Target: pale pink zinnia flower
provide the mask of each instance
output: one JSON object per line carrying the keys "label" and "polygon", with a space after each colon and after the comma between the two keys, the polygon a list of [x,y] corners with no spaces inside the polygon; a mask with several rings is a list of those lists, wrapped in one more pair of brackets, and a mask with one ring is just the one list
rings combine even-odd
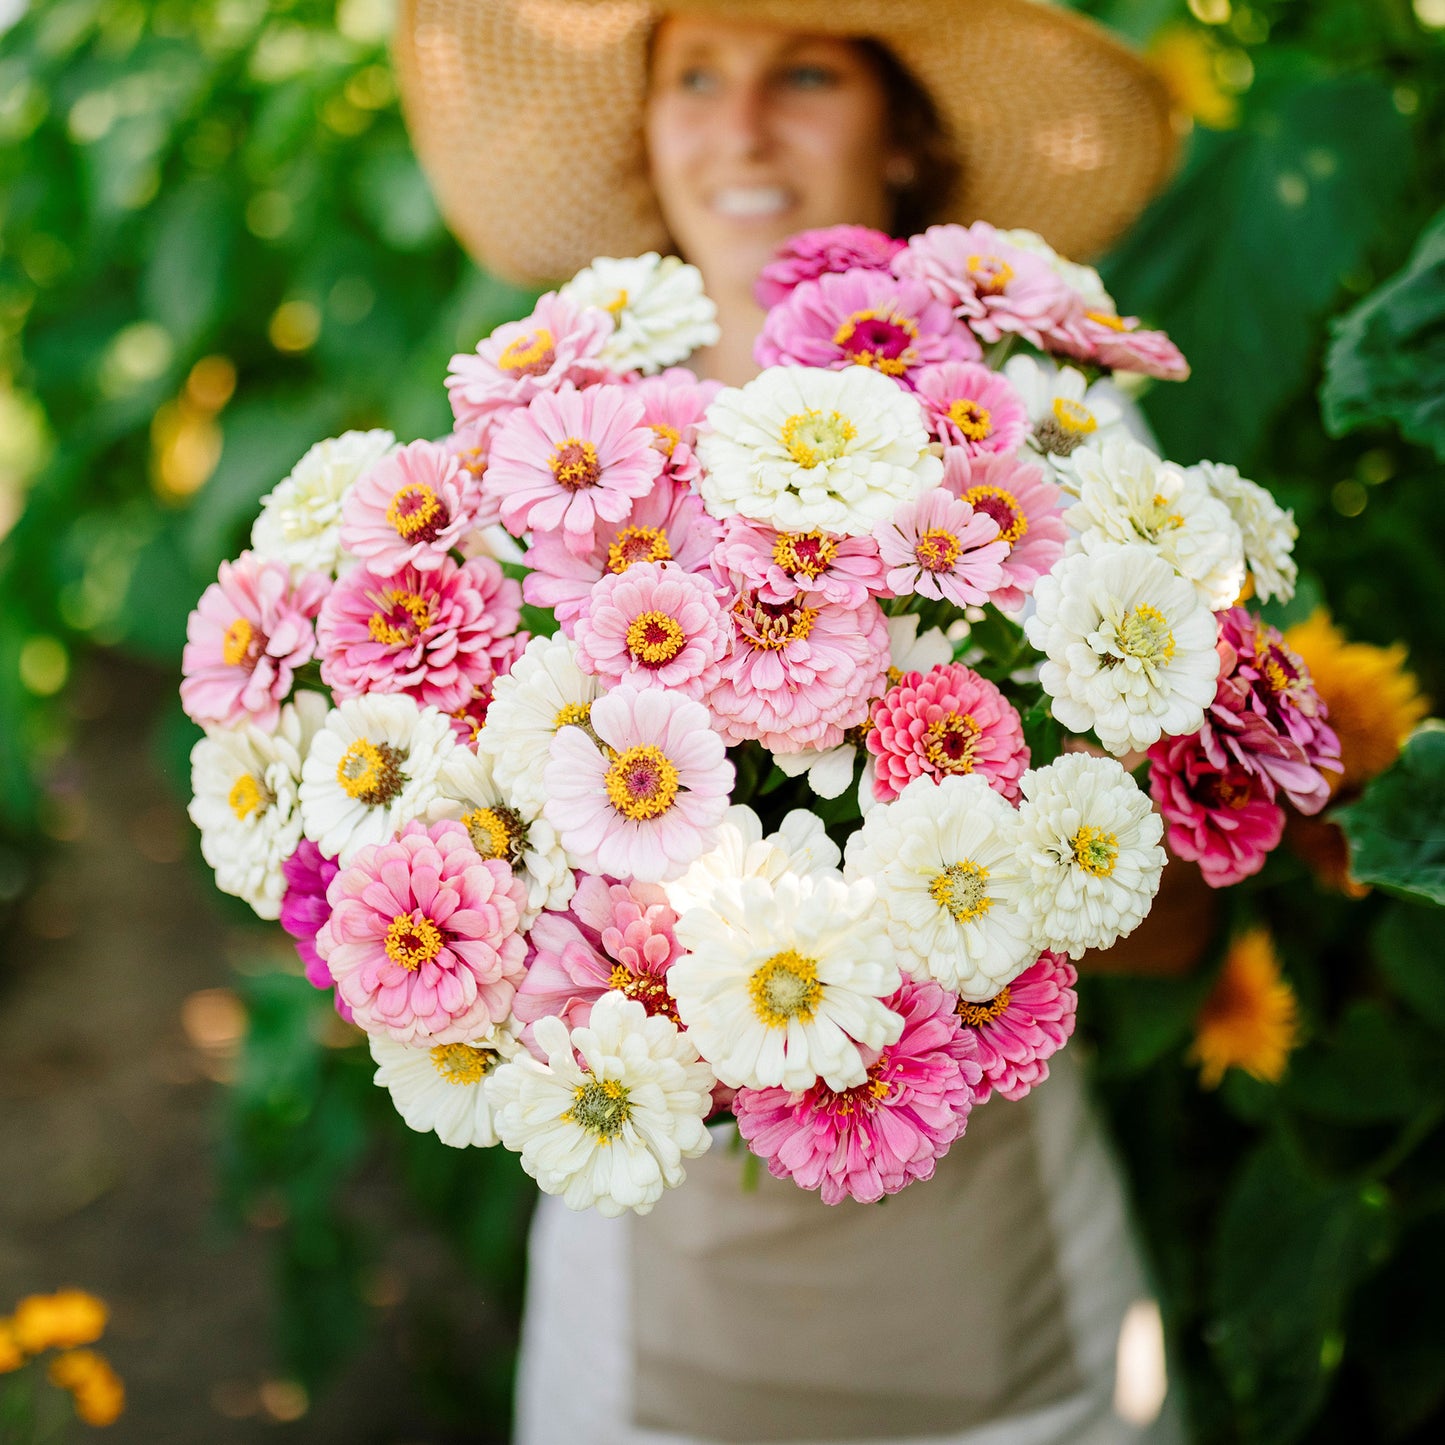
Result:
{"label": "pale pink zinnia flower", "polygon": [[409,567],[383,578],[360,566],[344,574],[330,592],[318,618],[317,635],[322,677],[338,700],[371,692],[404,692],[447,713],[463,706],[495,673],[491,649],[515,632],[520,616],[521,584],[504,576],[499,563],[481,556],[459,565],[448,557],[429,573]]}
{"label": "pale pink zinnia flower", "polygon": [[892,258],[906,243],[881,231],[859,225],[841,224],[797,233],[782,244],[771,261],[763,267],[754,286],[754,293],[759,305],[769,309],[785,300],[799,284],[825,274],[861,270],[887,272]]}
{"label": "pale pink zinnia flower", "polygon": [[351,1010],[340,996],[329,968],[316,950],[316,937],[332,912],[326,896],[330,882],[340,870],[337,862],[322,855],[317,843],[302,837],[294,853],[283,862],[282,871],[286,884],[279,914],[280,925],[293,940],[307,980],[313,987],[332,993],[337,1011],[349,1022],[352,1018]]}
{"label": "pale pink zinnia flower", "polygon": [[539,393],[558,389],[566,381],[582,386],[605,377],[608,371],[597,357],[615,328],[611,317],[597,308],[580,308],[553,292],[540,298],[530,317],[500,326],[471,353],[453,355],[446,384],[453,412],[460,425],[487,422],[503,411],[526,406]]}
{"label": "pale pink zinnia flower", "polygon": [[598,523],[590,550],[575,556],[559,534],[536,534],[523,559],[531,570],[523,580],[523,597],[530,605],[552,608],[562,630],[571,636],[576,617],[587,607],[593,587],[602,576],[621,573],[637,562],[674,562],[687,572],[707,572],[721,525],[705,511],[701,498],[662,475],[648,494],[635,501],[623,521]]}
{"label": "pale pink zinnia flower", "polygon": [[947,362],[921,368],[913,379],[929,433],[947,447],[959,447],[971,455],[983,452],[1013,454],[1027,439],[1031,430],[1027,410],[1013,385],[1002,375],[979,362]]}
{"label": "pale pink zinnia flower", "polygon": [[976,1002],[958,1000],[957,1016],[974,1042],[984,1078],[976,1088],[976,1103],[982,1104],[996,1092],[1006,1099],[1017,1101],[1049,1076],[1048,1059],[1065,1044],[1075,1028],[1077,972],[1065,956],[1044,950],[1037,961],[1007,985],[991,1000]]}
{"label": "pale pink zinnia flower", "polygon": [[476,478],[446,447],[420,439],[387,455],[349,489],[343,500],[341,540],[345,549],[363,561],[375,574],[389,577],[408,565],[426,571],[440,567],[448,552],[477,525],[482,499]]}
{"label": "pale pink zinnia flower", "polygon": [[835,1205],[847,1197],[870,1204],[916,1181],[931,1178],[937,1161],[965,1130],[982,1071],[955,1012],[956,996],[932,982],[907,982],[887,1000],[887,1006],[905,1020],[901,1038],[872,1057],[865,1083],[837,1093],[820,1082],[799,1094],[779,1087],[738,1090],[733,1102],[739,1132],[752,1152],[765,1160],[773,1177],[790,1178],[803,1189],[819,1190],[824,1204]]}
{"label": "pale pink zinnia flower", "polygon": [[570,858],[587,871],[656,883],[679,876],[708,846],[726,810],[735,772],[706,707],[686,696],[663,690],[619,688],[592,702],[588,729],[564,725],[553,737],[544,777],[547,796],[544,812]]}
{"label": "pale pink zinnia flower", "polygon": [[1060,488],[1046,478],[1043,468],[1013,456],[985,453],[970,457],[963,449],[951,448],[945,451],[942,486],[994,519],[1009,549],[1002,563],[1003,584],[989,599],[1003,610],[1017,610],[1038,581],[1062,558],[1069,532],[1064,522]]}
{"label": "pale pink zinnia flower", "polygon": [[910,672],[874,705],[865,744],[874,758],[874,793],[879,802],[894,799],[914,777],[980,773],[999,794],[1016,803],[1019,796],[1019,779],[1028,766],[1029,756],[1018,713],[996,686],[960,663],[939,664],[926,674]]}
{"label": "pale pink zinnia flower", "polygon": [[499,501],[502,524],[513,534],[561,532],[566,548],[576,556],[585,556],[593,549],[598,522],[622,522],[636,499],[650,493],[666,459],[654,446],[655,434],[643,421],[644,411],[634,388],[606,385],[580,391],[567,382],[557,393],[540,393],[524,411],[515,412],[499,425],[493,438],[482,488]]}
{"label": "pale pink zinnia flower", "polygon": [[879,526],[874,534],[886,569],[886,584],[895,596],[915,594],[936,600],[947,599],[959,606],[984,604],[1003,583],[1002,562],[1009,550],[1009,543],[1000,539],[999,525],[986,511],[978,510],[940,486],[899,507],[888,522]]}
{"label": "pale pink zinnia flower", "polygon": [[1088,310],[1077,327],[1077,344],[1070,338],[1055,348],[1064,354],[1110,370],[1140,373],[1164,380],[1183,381],[1190,375],[1189,363],[1164,331],[1141,329],[1139,318],[1118,316],[1108,312]]}
{"label": "pale pink zinnia flower", "polygon": [[1151,794],[1166,823],[1168,846],[1177,856],[1197,862],[1206,883],[1216,888],[1232,885],[1257,872],[1284,835],[1285,810],[1267,797],[1259,779],[1235,762],[1219,768],[1203,753],[1198,735],[1163,738],[1149,749]]}
{"label": "pale pink zinnia flower", "polygon": [[869,699],[878,695],[885,685],[889,654],[887,625],[878,604],[870,599],[855,609],[807,597],[784,603],[768,602],[736,575],[730,577],[733,642],[708,702],[723,738],[730,744],[756,739],[773,752],[795,752],[807,748],[831,748],[842,742],[845,729],[861,723],[867,716]]}
{"label": "pale pink zinnia flower", "polygon": [[288,566],[278,561],[262,561],[249,551],[220,565],[216,582],[207,587],[189,618],[182,664],[181,702],[188,716],[203,726],[235,727],[247,721],[270,733],[279,724],[281,704],[291,692],[295,670],[313,658],[316,644],[313,621],[331,584],[324,574],[306,574],[293,587]]}
{"label": "pale pink zinnia flower", "polygon": [[686,368],[670,368],[655,376],[641,378],[631,384],[632,393],[643,404],[643,421],[654,433],[654,446],[665,458],[662,475],[683,486],[690,486],[700,474],[701,466],[694,450],[699,428],[707,408],[722,389],[720,381],[700,380]]}
{"label": "pale pink zinnia flower", "polygon": [[714,553],[716,569],[740,574],[766,602],[785,603],[797,598],[818,600],[852,608],[860,607],[870,597],[885,593],[883,564],[875,541],[868,534],[844,537],[822,532],[783,532],[737,513],[723,521],[722,537]]}
{"label": "pale pink zinnia flower", "polygon": [[523,972],[526,944],[519,927],[527,890],[506,862],[479,857],[463,824],[451,820],[427,826],[415,819],[390,843],[366,845],[327,889],[332,912],[317,938],[317,947],[361,1028],[411,1045],[469,1041],[506,1019]]}
{"label": "pale pink zinnia flower", "polygon": [[978,359],[982,353],[975,338],[923,284],[874,271],[856,271],[844,274],[827,274],[803,283],[769,313],[755,347],[754,357],[761,368],[789,364],[840,370],[856,364],[873,368],[909,387],[917,370],[929,363]]}
{"label": "pale pink zinnia flower", "polygon": [[623,573],[605,576],[596,584],[588,608],[576,621],[577,664],[586,672],[599,676],[607,686],[672,688],[703,702],[715,681],[730,638],[726,615],[707,576],[683,571],[676,563],[636,563]]}
{"label": "pale pink zinnia flower", "polygon": [[485,472],[493,422],[489,420],[485,422],[463,424],[459,423],[451,434],[441,439],[438,444],[455,456],[460,466],[470,475],[473,485],[469,492],[473,502],[472,525],[474,530],[492,526],[499,521],[498,510],[494,500],[484,495],[480,484]]}

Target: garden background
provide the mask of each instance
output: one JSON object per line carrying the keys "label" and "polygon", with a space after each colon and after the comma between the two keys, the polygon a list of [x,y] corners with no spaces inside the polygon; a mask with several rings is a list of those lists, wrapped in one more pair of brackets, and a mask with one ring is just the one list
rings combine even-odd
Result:
{"label": "garden background", "polygon": [[[0,0],[0,702],[0,1144],[11,1180],[0,1298],[72,1281],[111,1294],[131,1405],[115,1439],[503,1440],[529,1184],[504,1152],[459,1152],[407,1132],[370,1077],[370,1058],[304,981],[275,930],[215,893],[183,816],[192,730],[174,698],[187,613],[221,561],[242,547],[258,500],[314,441],[349,427],[388,426],[404,439],[446,432],[445,362],[532,299],[477,271],[445,233],[402,130],[387,53],[391,0]],[[1228,461],[1271,488],[1299,521],[1300,596],[1272,620],[1301,624],[1325,601],[1353,650],[1314,629],[1309,660],[1355,755],[1335,810],[1336,824],[1302,825],[1260,877],[1232,891],[1205,965],[1182,976],[1089,977],[1079,1013],[1158,1275],[1173,1371],[1200,1442],[1438,1439],[1445,1417],[1445,731],[1426,723],[1391,766],[1401,740],[1445,683],[1445,0],[1088,0],[1084,8],[1146,47],[1194,123],[1179,177],[1102,268],[1123,309],[1169,330],[1194,365],[1193,379],[1141,398],[1169,457]],[[1232,940],[1264,923],[1297,1003],[1296,1046],[1278,1080],[1233,1069],[1211,1090],[1188,1055]],[[119,1099],[132,1132],[86,1152]],[[146,1310],[158,1280],[185,1309]]]}

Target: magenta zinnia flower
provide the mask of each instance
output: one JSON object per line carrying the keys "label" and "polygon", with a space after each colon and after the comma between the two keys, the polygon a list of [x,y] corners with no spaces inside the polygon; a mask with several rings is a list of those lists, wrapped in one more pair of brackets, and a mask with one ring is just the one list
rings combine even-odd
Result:
{"label": "magenta zinnia flower", "polygon": [[896,596],[915,594],[937,600],[946,599],[960,606],[984,604],[1003,583],[1002,562],[1009,552],[1009,543],[1000,539],[1000,526],[987,511],[978,511],[949,491],[939,486],[904,504],[875,533],[889,589]]}
{"label": "magenta zinnia flower", "polygon": [[645,424],[643,407],[634,388],[606,385],[579,391],[568,382],[555,393],[540,393],[524,411],[515,412],[499,425],[492,441],[483,490],[499,500],[502,524],[515,535],[561,531],[567,549],[579,558],[593,550],[598,522],[622,522],[636,499],[649,494],[664,465],[664,456],[654,447],[655,433]]}
{"label": "magenta zinnia flower", "polygon": [[235,727],[249,721],[268,733],[278,727],[281,704],[291,692],[295,670],[313,658],[316,644],[313,622],[331,583],[321,574],[306,574],[293,587],[288,567],[282,562],[261,560],[247,550],[233,562],[221,562],[216,582],[207,587],[188,620],[180,696],[187,715],[203,726]]}
{"label": "magenta zinnia flower", "polygon": [[906,982],[886,1003],[905,1020],[901,1037],[872,1058],[865,1083],[838,1093],[819,1083],[799,1094],[778,1087],[738,1090],[733,1102],[739,1131],[753,1153],[766,1160],[773,1177],[790,1178],[803,1189],[820,1190],[823,1202],[832,1206],[847,1197],[869,1204],[933,1174],[936,1162],[965,1130],[982,1071],[955,1012],[956,997],[933,982]]}
{"label": "magenta zinnia flower", "polygon": [[370,692],[405,692],[421,703],[449,712],[461,707],[495,675],[492,648],[515,632],[520,616],[520,588],[492,558],[476,557],[459,566],[448,557],[432,572],[407,567],[390,577],[380,577],[361,566],[349,571],[331,590],[316,625],[322,677],[338,700]]}
{"label": "magenta zinnia flower", "polygon": [[313,841],[303,838],[295,851],[282,865],[286,886],[280,909],[279,920],[282,927],[293,939],[308,982],[315,988],[332,992],[337,1010],[347,1021],[352,1021],[352,1011],[340,996],[329,968],[316,950],[316,935],[329,918],[331,910],[326,898],[328,886],[339,870],[336,860],[325,857]]}
{"label": "magenta zinnia flower", "polygon": [[1061,1049],[1073,1032],[1077,1005],[1077,972],[1064,955],[1044,950],[1037,961],[1007,985],[991,1000],[980,1002],[958,1000],[957,1013],[966,1033],[972,1037],[984,1077],[976,1089],[976,1103],[983,1103],[995,1092],[1015,1102],[1048,1077],[1048,1058]]}
{"label": "magenta zinnia flower", "polygon": [[868,534],[845,537],[817,531],[802,533],[782,532],[737,513],[724,520],[721,539],[714,554],[717,571],[737,573],[768,603],[789,603],[795,599],[823,601],[850,608],[861,607],[870,597],[885,593],[884,570],[876,542]]}
{"label": "magenta zinnia flower", "polygon": [[840,370],[852,365],[865,365],[910,386],[915,372],[929,363],[978,359],[982,353],[972,334],[955,320],[948,305],[933,298],[926,285],[874,271],[856,271],[844,274],[827,274],[801,284],[768,314],[753,353],[760,367],[791,364]]}
{"label": "magenta zinnia flower", "polygon": [[1066,355],[1112,370],[1140,373],[1165,380],[1182,381],[1190,375],[1189,363],[1164,331],[1141,329],[1138,317],[1122,317],[1106,312],[1088,310],[1077,327],[1077,345],[1070,340],[1056,348]]}
{"label": "magenta zinnia flower", "polygon": [[524,970],[525,940],[519,928],[527,890],[506,862],[479,857],[463,824],[451,820],[427,825],[415,819],[391,843],[366,845],[333,880],[326,895],[333,911],[315,941],[358,1025],[370,1033],[387,1034],[403,1044],[468,1042],[506,1018]]}
{"label": "magenta zinnia flower", "polygon": [[913,379],[929,432],[947,447],[961,447],[969,456],[980,452],[1012,454],[1025,442],[1031,430],[1026,408],[1009,380],[980,362],[947,362],[920,369]]}
{"label": "magenta zinnia flower", "polygon": [[874,758],[874,794],[879,801],[893,800],[914,777],[978,773],[1010,803],[1019,800],[1019,779],[1030,761],[1019,715],[995,685],[958,662],[939,665],[926,674],[910,672],[874,705],[865,744]]}
{"label": "magenta zinnia flower", "polygon": [[700,424],[708,407],[722,389],[721,382],[699,381],[693,373],[683,368],[670,368],[655,376],[642,378],[631,384],[632,393],[643,404],[643,421],[654,433],[654,446],[664,457],[663,475],[681,486],[690,486],[700,474],[701,466],[694,449]]}
{"label": "magenta zinnia flower", "polygon": [[893,256],[904,247],[904,242],[883,232],[864,226],[843,224],[798,233],[785,241],[759,275],[753,291],[760,306],[770,308],[785,300],[799,284],[827,273],[839,273],[857,270],[887,272]]}

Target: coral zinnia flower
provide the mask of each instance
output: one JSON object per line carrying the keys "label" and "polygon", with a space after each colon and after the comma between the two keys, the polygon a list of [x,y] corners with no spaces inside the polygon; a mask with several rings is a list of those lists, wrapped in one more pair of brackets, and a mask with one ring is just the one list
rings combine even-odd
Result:
{"label": "coral zinnia flower", "polygon": [[1195,1040],[1188,1057],[1201,1065],[1201,1084],[1207,1088],[1217,1087],[1229,1067],[1239,1067],[1260,1081],[1274,1083],[1283,1076],[1289,1053],[1298,1043],[1298,1009],[1294,991],[1283,977],[1269,932],[1261,927],[1250,930],[1232,943],[1221,971],[1196,1020]]}

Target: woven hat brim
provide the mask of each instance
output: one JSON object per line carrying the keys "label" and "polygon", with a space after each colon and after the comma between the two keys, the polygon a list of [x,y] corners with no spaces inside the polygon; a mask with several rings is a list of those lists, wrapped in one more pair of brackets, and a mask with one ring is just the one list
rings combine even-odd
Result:
{"label": "woven hat brim", "polygon": [[687,0],[402,0],[395,49],[404,110],[415,146],[450,227],[474,257],[503,278],[533,286],[565,279],[599,255],[626,256],[667,246],[666,232],[647,176],[642,138],[648,39],[659,16],[673,10],[784,25],[806,32],[872,36],[886,45],[931,95],[961,163],[961,184],[940,208],[939,219],[1035,229],[1065,256],[1088,260],[1119,236],[1169,176],[1177,143],[1166,90],[1142,59],[1092,20],[1031,0]]}

